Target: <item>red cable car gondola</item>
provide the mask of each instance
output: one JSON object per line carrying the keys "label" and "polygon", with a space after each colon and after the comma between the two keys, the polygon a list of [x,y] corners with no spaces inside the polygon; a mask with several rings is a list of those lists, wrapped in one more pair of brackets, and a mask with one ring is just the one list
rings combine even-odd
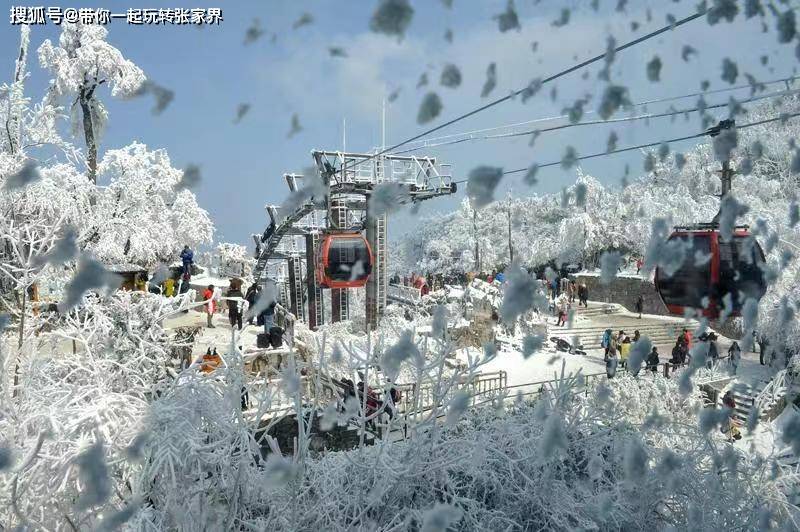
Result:
{"label": "red cable car gondola", "polygon": [[365,286],[372,270],[373,260],[372,251],[366,239],[359,232],[336,232],[326,234],[320,244],[316,262],[316,277],[320,286],[327,288],[357,288]]}
{"label": "red cable car gondola", "polygon": [[[716,223],[685,227],[677,227],[667,241],[681,240],[686,243],[686,258],[680,268],[671,276],[665,275],[661,268],[656,268],[655,281],[656,288],[668,310],[673,314],[684,315],[687,309],[698,310],[707,318],[717,318],[724,307],[724,299],[727,294],[731,294],[731,316],[740,315],[742,307],[748,298],[760,299],[767,290],[762,267],[765,262],[763,250],[745,226],[737,227],[734,231],[731,239],[727,241],[721,236]],[[702,257],[710,257],[706,262]]]}

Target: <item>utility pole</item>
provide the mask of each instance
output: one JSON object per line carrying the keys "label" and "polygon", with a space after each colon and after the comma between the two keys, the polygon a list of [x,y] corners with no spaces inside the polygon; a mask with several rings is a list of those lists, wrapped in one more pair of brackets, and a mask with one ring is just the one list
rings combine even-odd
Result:
{"label": "utility pole", "polygon": [[512,200],[510,191],[508,195],[507,212],[507,222],[508,240],[509,260],[509,264],[514,263],[514,252],[512,240]]}
{"label": "utility pole", "polygon": [[476,273],[480,273],[482,269],[481,266],[478,231],[477,224],[477,209],[473,208],[473,224],[474,246],[474,253],[475,261]]}
{"label": "utility pole", "polygon": [[[711,222],[718,225],[722,210],[722,204],[726,196],[730,193],[732,186],[732,179],[735,172],[730,166],[730,161],[727,157],[722,163],[722,168],[719,172],[721,182],[720,209]],[[706,131],[706,134],[713,138],[721,134],[722,130],[726,130],[735,128],[735,122],[733,119],[721,120],[716,126],[713,126]]]}

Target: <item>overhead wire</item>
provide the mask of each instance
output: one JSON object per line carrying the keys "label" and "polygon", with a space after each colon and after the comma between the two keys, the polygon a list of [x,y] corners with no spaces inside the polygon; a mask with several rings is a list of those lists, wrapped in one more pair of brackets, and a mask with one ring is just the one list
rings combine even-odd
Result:
{"label": "overhead wire", "polygon": [[[531,135],[577,127],[610,124],[675,116],[705,110],[717,109],[729,106],[731,102],[726,102],[691,108],[676,109],[659,113],[650,113],[639,115],[601,120],[597,120],[569,123],[543,128],[539,128],[518,132],[470,137],[428,145],[426,148],[433,148],[457,144],[470,141],[489,140]],[[736,102],[740,104],[747,104],[766,99],[780,97],[800,93],[800,89],[793,89],[758,96]],[[393,156],[418,150],[417,148],[393,152]]]}
{"label": "overhead wire", "polygon": [[[626,152],[689,140],[703,137],[708,135],[708,131],[706,130],[698,133],[686,136],[663,140],[602,152],[576,157],[575,162]],[[740,125],[735,126],[736,130],[744,129],[782,120],[783,121],[800,116],[800,112],[789,114],[784,114],[774,117]],[[501,172],[503,176],[530,171],[529,167]],[[563,164],[561,160],[542,164],[536,165],[537,169],[550,167]],[[456,181],[452,183],[466,183],[468,179]]]}
{"label": "overhead wire", "polygon": [[[529,89],[529,85],[483,105],[466,113],[462,114],[439,125],[428,129],[412,137],[388,147],[383,148],[365,159],[361,159],[357,162],[353,161],[352,165],[359,164],[366,162],[449,126],[493,107],[514,98]],[[709,8],[705,8],[695,13],[614,48],[613,53],[615,54],[658,36],[664,33],[675,29],[708,14]],[[537,82],[542,86],[603,59],[608,55],[604,52],[558,72]],[[335,170],[335,173],[341,173],[352,167],[344,164],[341,169]]]}
{"label": "overhead wire", "polygon": [[[651,104],[664,103],[690,98],[740,90],[748,88],[752,89],[778,83],[786,83],[800,79],[800,76],[790,76],[771,80],[745,84],[705,91],[695,92],[677,96],[670,96],[641,101],[630,104],[630,108],[644,107]],[[510,124],[477,129],[469,131],[429,138],[421,141],[421,145],[415,148],[391,153],[396,154],[408,153],[415,150],[446,145],[441,143],[431,144],[426,143],[446,140],[467,135],[473,135],[498,130],[522,126],[530,124],[545,122],[568,118],[568,114],[563,114],[538,118]],[[587,110],[585,114],[595,114],[596,110]],[[460,143],[454,140],[454,144]]]}

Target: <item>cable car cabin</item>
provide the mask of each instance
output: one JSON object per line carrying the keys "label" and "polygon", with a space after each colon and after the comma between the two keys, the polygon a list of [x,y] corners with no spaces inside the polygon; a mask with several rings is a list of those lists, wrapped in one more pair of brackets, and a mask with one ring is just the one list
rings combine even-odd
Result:
{"label": "cable car cabin", "polygon": [[367,241],[359,232],[346,232],[344,233],[331,233],[326,235],[320,245],[317,258],[316,270],[317,280],[320,286],[327,288],[356,288],[365,286],[372,270],[373,260],[372,251]]}
{"label": "cable car cabin", "polygon": [[687,243],[685,260],[679,269],[671,276],[667,276],[660,267],[656,269],[655,280],[656,289],[670,313],[684,316],[686,309],[699,310],[708,318],[717,318],[725,306],[722,298],[731,293],[732,311],[731,316],[738,316],[747,298],[760,299],[767,290],[762,269],[765,259],[762,249],[745,227],[736,227],[731,241],[724,241],[716,226],[677,227],[667,241],[679,240]]}

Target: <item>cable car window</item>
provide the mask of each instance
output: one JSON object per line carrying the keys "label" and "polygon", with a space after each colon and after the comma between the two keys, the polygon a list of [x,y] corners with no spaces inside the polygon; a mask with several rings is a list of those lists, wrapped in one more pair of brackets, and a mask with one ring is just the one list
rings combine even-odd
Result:
{"label": "cable car window", "polygon": [[658,288],[662,298],[667,305],[681,306],[695,308],[701,308],[703,298],[711,295],[711,260],[701,265],[697,265],[695,260],[696,254],[705,255],[711,254],[711,240],[709,234],[695,234],[693,235],[673,235],[669,240],[678,240],[688,243],[686,258],[682,266],[670,277],[660,275],[658,281]]}
{"label": "cable car window", "polygon": [[[739,292],[743,293],[745,298],[751,298],[759,299],[764,295],[766,288],[762,268],[764,258],[756,241],[750,236],[736,235],[733,240],[733,245],[726,246],[731,250],[731,257],[732,261],[729,267],[732,271],[732,284],[735,288],[734,299],[734,307],[738,310],[745,301],[739,301]],[[722,241],[720,247],[721,275],[723,271]],[[719,287],[724,290],[724,286]]]}
{"label": "cable car window", "polygon": [[361,275],[356,276],[357,279],[361,279],[367,276],[371,273],[371,268],[369,252],[365,242],[362,238],[335,238],[331,242],[328,252],[328,263],[327,274],[333,281],[348,281],[352,279],[353,275],[353,270],[356,266],[360,261],[362,271]]}

